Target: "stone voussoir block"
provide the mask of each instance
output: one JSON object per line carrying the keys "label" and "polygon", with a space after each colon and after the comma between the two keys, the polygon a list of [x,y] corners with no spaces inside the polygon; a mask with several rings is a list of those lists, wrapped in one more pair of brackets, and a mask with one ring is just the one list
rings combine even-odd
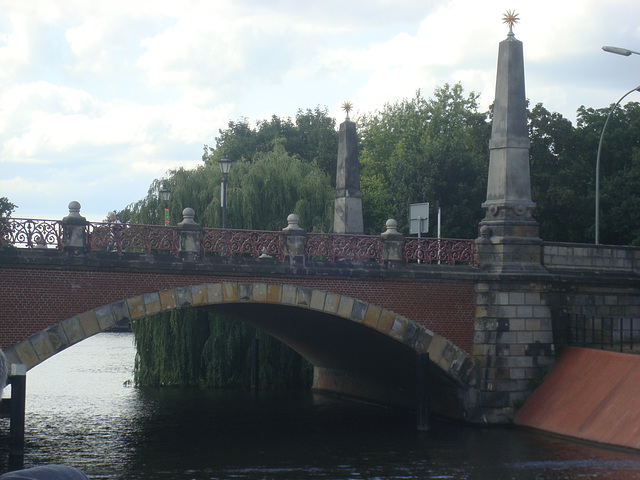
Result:
{"label": "stone voussoir block", "polygon": [[142,297],[144,304],[145,311],[147,315],[154,315],[160,313],[162,309],[160,299],[159,292],[154,292],[152,293],[147,293],[142,295]]}
{"label": "stone voussoir block", "polygon": [[238,299],[238,284],[235,282],[222,282],[222,301],[226,303],[231,302],[236,302]]}

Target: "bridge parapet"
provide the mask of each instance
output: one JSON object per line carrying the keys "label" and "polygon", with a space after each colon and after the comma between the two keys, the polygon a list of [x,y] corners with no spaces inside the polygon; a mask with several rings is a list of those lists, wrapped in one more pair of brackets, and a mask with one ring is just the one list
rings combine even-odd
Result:
{"label": "bridge parapet", "polygon": [[568,243],[557,243],[545,242],[543,246],[543,265],[550,270],[589,270],[632,273],[640,271],[640,250],[636,247],[599,245],[591,245]]}
{"label": "bridge parapet", "polygon": [[333,262],[342,260],[361,261],[373,261],[381,264],[392,262],[456,265],[461,264],[477,266],[474,240],[459,239],[406,238],[395,230],[396,221],[391,219],[387,223],[387,231],[380,235],[364,235],[308,233],[298,226],[298,217],[292,214],[288,219],[289,225],[281,231],[269,231],[233,229],[203,228],[193,220],[194,212],[190,207],[183,211],[184,220],[177,227],[107,222],[89,222],[79,214],[79,203],[71,202],[69,215],[61,221],[12,218],[4,218],[0,223],[0,235],[3,247],[10,246],[21,248],[53,248],[61,251],[86,252],[111,251],[115,253],[155,253],[166,252],[192,261],[210,255],[217,255],[229,257],[248,256],[256,258],[270,256],[282,260],[298,261],[303,263],[308,260],[323,259]]}

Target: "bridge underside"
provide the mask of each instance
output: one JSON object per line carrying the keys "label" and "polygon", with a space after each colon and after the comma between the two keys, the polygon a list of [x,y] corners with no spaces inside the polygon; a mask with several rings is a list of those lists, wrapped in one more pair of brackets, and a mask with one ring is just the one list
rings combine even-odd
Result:
{"label": "bridge underside", "polygon": [[[314,365],[314,389],[345,395],[386,405],[412,409],[416,407],[416,376],[417,352],[406,345],[362,324],[348,321],[343,318],[323,312],[279,305],[257,304],[226,304],[206,308],[211,311],[234,317],[266,332],[291,347]],[[452,417],[461,417],[465,393],[460,386],[432,363],[429,373],[430,403],[435,413]]]}

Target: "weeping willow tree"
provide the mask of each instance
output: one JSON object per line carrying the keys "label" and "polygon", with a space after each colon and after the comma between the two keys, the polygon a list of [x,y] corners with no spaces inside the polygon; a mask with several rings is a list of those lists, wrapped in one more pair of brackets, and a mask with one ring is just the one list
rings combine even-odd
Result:
{"label": "weeping willow tree", "polygon": [[[176,311],[135,321],[133,327],[137,349],[135,380],[138,386],[242,387],[250,384],[250,350],[254,337],[260,341],[260,380],[262,388],[305,387],[311,385],[312,367],[295,352],[275,339],[243,323],[214,313],[193,309]],[[286,217],[293,212],[300,217],[302,227],[309,231],[329,231],[332,223],[333,193],[329,179],[316,164],[288,154],[281,142],[276,142],[270,152],[258,152],[252,157],[234,163],[228,179],[228,227],[267,230],[281,230],[286,224]],[[181,169],[170,172],[167,178],[154,181],[146,197],[120,212],[120,220],[136,223],[161,224],[165,209],[156,193],[163,185],[171,190],[170,212],[172,225],[181,222],[181,211],[188,206],[196,211],[196,221],[205,227],[219,227],[221,223],[220,192],[221,175],[217,164],[209,163],[191,170]]]}
{"label": "weeping willow tree", "polygon": [[313,371],[312,366],[296,353],[268,335],[241,322],[202,310],[192,309],[162,314],[148,319],[135,320],[132,325],[136,340],[137,352],[135,371],[135,381],[138,386],[190,386],[204,388],[235,388],[249,385],[251,373],[250,360],[251,345],[256,338],[259,342],[259,369],[260,389],[310,387]]}

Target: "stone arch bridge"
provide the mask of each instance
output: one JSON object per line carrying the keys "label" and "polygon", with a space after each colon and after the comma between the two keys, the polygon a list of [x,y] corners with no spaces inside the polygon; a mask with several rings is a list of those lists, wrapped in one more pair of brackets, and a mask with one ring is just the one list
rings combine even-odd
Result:
{"label": "stone arch bridge", "polygon": [[[293,215],[283,232],[258,232],[202,228],[193,221],[193,212],[185,208],[185,220],[177,227],[125,225],[115,235],[108,225],[88,222],[79,215],[79,205],[72,201],[69,215],[61,221],[6,219],[2,225],[6,245],[0,252],[0,345],[10,362],[34,366],[74,343],[119,324],[173,309],[194,308],[214,310],[243,320],[275,336],[310,360],[315,368],[314,387],[392,405],[415,407],[417,353],[430,353],[430,408],[436,413],[473,422],[503,423],[512,417],[515,403],[529,395],[530,379],[548,370],[565,338],[564,331],[571,314],[636,314],[640,304],[638,293],[638,249],[552,244],[541,244],[539,270],[500,272],[483,255],[483,240],[408,239],[397,233],[391,220],[382,236],[308,234],[300,229]],[[586,275],[598,271],[599,277]]]}

